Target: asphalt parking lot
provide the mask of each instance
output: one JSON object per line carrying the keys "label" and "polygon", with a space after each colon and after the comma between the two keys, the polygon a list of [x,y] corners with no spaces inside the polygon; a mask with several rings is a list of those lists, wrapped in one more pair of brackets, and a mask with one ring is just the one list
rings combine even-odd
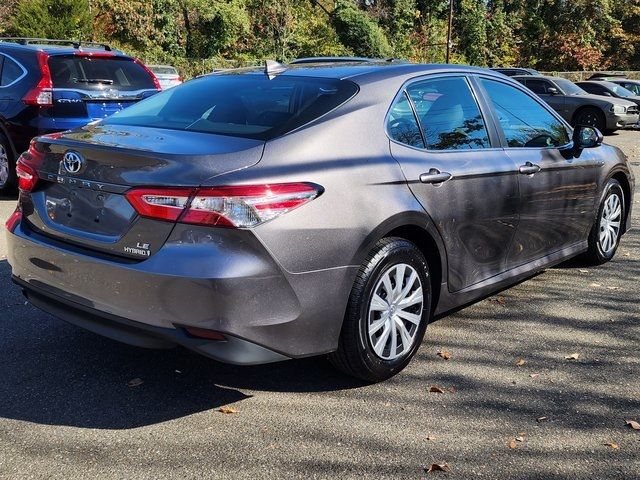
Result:
{"label": "asphalt parking lot", "polygon": [[[322,358],[253,367],[237,367],[220,364],[183,350],[150,351],[119,344],[66,324],[30,306],[10,280],[4,236],[0,234],[0,478],[390,478],[621,479],[640,479],[640,433],[626,425],[625,420],[640,420],[640,234],[637,229],[625,236],[614,262],[600,267],[586,267],[575,261],[549,270],[512,288],[432,324],[417,357],[403,373],[382,384],[365,386],[333,371]],[[620,146],[633,160],[636,178],[640,179],[640,131],[625,131],[605,138],[607,142]],[[4,220],[12,211],[16,200],[0,199],[0,216]],[[447,464],[451,472],[424,472],[433,463]],[[634,225],[640,225],[640,191],[636,191]],[[438,356],[439,350],[451,353],[448,361]],[[229,407],[236,413],[221,413],[220,407]],[[434,385],[445,393],[429,392]]]}

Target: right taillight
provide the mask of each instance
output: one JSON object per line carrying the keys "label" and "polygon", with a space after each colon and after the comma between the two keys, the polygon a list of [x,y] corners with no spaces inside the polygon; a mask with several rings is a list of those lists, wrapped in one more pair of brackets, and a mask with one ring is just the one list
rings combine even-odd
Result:
{"label": "right taillight", "polygon": [[48,63],[49,55],[43,51],[39,51],[37,55],[40,73],[40,78],[36,86],[25,95],[22,100],[25,104],[38,106],[49,107],[53,105],[53,87],[50,70]]}
{"label": "right taillight", "polygon": [[314,199],[322,193],[322,187],[308,183],[284,183],[276,184],[235,186],[191,189],[148,189],[144,188],[130,190],[126,195],[129,201],[141,216],[184,223],[206,225],[231,228],[251,228],[284,214]]}
{"label": "right taillight", "polygon": [[19,158],[16,165],[16,172],[18,179],[18,186],[21,191],[26,192],[32,191],[35,187],[38,181],[38,176],[36,168],[41,165],[44,158],[44,153],[38,150],[37,146],[38,144],[35,139],[31,141],[28,151],[23,153]]}

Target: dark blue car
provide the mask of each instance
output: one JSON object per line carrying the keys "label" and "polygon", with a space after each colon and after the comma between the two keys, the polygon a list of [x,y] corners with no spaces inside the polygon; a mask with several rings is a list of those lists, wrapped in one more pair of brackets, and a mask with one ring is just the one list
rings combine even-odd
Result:
{"label": "dark blue car", "polygon": [[35,136],[72,129],[106,117],[160,90],[160,85],[152,72],[138,60],[102,44],[54,40],[15,38],[0,39],[0,194],[9,192],[15,185],[15,160],[19,154],[27,149],[30,141]]}

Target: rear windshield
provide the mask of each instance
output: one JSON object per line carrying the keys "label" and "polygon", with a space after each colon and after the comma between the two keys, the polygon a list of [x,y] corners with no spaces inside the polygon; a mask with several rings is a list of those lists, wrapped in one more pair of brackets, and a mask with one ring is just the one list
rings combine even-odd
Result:
{"label": "rear windshield", "polygon": [[583,95],[588,93],[580,87],[574,83],[565,79],[557,78],[553,80],[556,82],[556,83],[562,90],[566,95]]}
{"label": "rear windshield", "polygon": [[130,59],[116,58],[95,58],[79,56],[50,56],[49,65],[54,88],[65,88],[89,90],[103,90],[107,88],[129,91],[148,89],[155,89],[154,81],[142,66]]}
{"label": "rear windshield", "polygon": [[353,83],[344,80],[287,76],[280,76],[270,79],[264,74],[232,74],[209,76],[194,80],[154,96],[122,111],[103,121],[109,125],[128,125],[192,131],[264,140],[268,140],[289,132],[329,112],[353,96],[359,88]]}
{"label": "rear windshield", "polygon": [[169,74],[177,74],[177,70],[176,69],[172,67],[156,66],[150,66],[149,69],[156,74],[162,74],[160,75]]}

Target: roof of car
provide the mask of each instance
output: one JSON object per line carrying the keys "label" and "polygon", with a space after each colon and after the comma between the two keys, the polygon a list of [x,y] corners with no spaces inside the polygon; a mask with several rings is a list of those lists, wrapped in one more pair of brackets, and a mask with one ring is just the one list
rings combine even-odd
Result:
{"label": "roof of car", "polygon": [[615,87],[618,85],[614,83],[606,80],[584,80],[586,81],[582,81],[576,82],[577,85],[586,84],[590,84],[601,85],[608,88]]}
{"label": "roof of car", "polygon": [[571,81],[562,77],[555,76],[541,75],[517,75],[512,77],[512,78],[517,79],[543,79],[553,81],[562,80],[564,80]]}
{"label": "roof of car", "polygon": [[[285,65],[286,69],[276,75],[283,76],[299,76],[344,79],[377,80],[402,75],[426,73],[444,73],[449,72],[472,73],[484,73],[498,76],[499,74],[488,69],[463,65],[398,63],[383,61],[374,61],[370,62],[340,62],[330,63]],[[265,67],[251,67],[224,71],[214,73],[218,75],[249,74],[265,74]]]}
{"label": "roof of car", "polygon": [[53,55],[59,54],[64,55],[74,54],[78,52],[93,53],[101,53],[108,52],[120,56],[125,56],[124,52],[112,48],[108,45],[95,42],[85,42],[69,40],[58,40],[27,38],[15,38],[5,37],[0,39],[0,48],[13,50],[32,51],[42,51],[48,54]]}

